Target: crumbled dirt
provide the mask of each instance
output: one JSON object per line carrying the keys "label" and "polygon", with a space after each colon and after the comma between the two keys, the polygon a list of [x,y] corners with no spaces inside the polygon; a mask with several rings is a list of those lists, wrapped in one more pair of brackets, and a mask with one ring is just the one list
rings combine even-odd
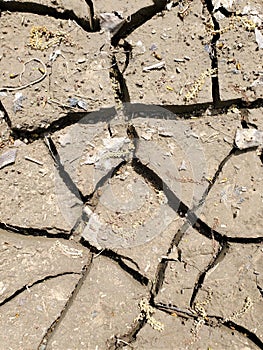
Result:
{"label": "crumbled dirt", "polygon": [[[1,76],[0,95],[0,349],[32,350],[177,349],[245,349],[263,349],[262,205],[263,123],[263,70],[262,61],[263,9],[261,1],[196,0],[112,1],[23,0],[15,1],[0,0],[1,19],[0,24],[0,72]],[[260,145],[242,149],[235,143],[236,131],[256,130]]]}

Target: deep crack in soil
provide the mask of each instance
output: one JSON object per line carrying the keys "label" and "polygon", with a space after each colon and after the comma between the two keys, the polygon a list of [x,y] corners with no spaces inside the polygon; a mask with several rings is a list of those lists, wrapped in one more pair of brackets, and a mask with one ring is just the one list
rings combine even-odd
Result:
{"label": "deep crack in soil", "polygon": [[[216,332],[217,328],[230,330],[238,334],[239,346],[246,344],[262,348],[262,329],[258,329],[253,323],[258,316],[253,315],[248,318],[236,320],[227,319],[219,314],[214,315],[206,310],[207,304],[213,300],[213,296],[202,304],[197,299],[204,285],[208,273],[216,275],[215,268],[222,265],[224,258],[232,253],[232,244],[237,243],[241,246],[250,247],[254,245],[262,246],[263,235],[250,235],[244,223],[244,230],[235,236],[230,232],[223,230],[226,225],[222,224],[218,228],[211,225],[201,215],[197,214],[197,209],[207,202],[210,194],[221,180],[223,185],[229,179],[220,179],[226,167],[242,155],[253,156],[256,152],[262,164],[262,149],[253,146],[240,151],[234,143],[234,138],[230,140],[231,144],[227,152],[220,154],[221,157],[214,168],[205,191],[197,204],[192,207],[173,191],[170,187],[155,170],[151,162],[146,162],[140,159],[137,152],[141,139],[148,137],[144,133],[145,129],[152,131],[150,124],[145,124],[139,129],[136,124],[138,120],[144,120],[148,122],[155,119],[182,120],[189,123],[189,130],[193,129],[195,120],[201,121],[207,117],[211,118],[208,124],[221,116],[225,118],[223,129],[229,133],[228,120],[230,116],[238,111],[236,119],[243,129],[255,128],[262,131],[263,125],[261,118],[263,103],[262,94],[255,94],[253,98],[244,96],[245,92],[252,92],[255,87],[251,87],[237,97],[230,96],[226,99],[221,99],[221,84],[219,72],[220,68],[222,51],[220,47],[223,34],[220,18],[216,15],[220,14],[229,19],[239,16],[238,11],[232,11],[222,5],[215,10],[213,0],[200,1],[198,4],[202,7],[203,27],[205,28],[205,21],[211,20],[213,25],[213,32],[209,41],[210,49],[209,53],[210,65],[206,67],[217,73],[209,76],[212,98],[206,98],[200,101],[195,95],[195,100],[181,105],[177,100],[182,95],[182,91],[173,99],[174,103],[162,102],[158,94],[154,103],[144,102],[144,96],[142,90],[148,76],[153,72],[152,85],[147,86],[147,90],[153,90],[155,86],[161,87],[166,86],[165,95],[176,90],[173,86],[174,80],[174,74],[168,79],[166,75],[170,68],[168,63],[163,69],[144,70],[144,61],[141,67],[134,67],[132,73],[128,71],[133,65],[135,58],[151,51],[150,58],[145,58],[147,65],[153,61],[158,63],[166,57],[168,61],[168,53],[158,48],[168,39],[172,29],[176,32],[182,23],[176,24],[179,16],[181,22],[187,24],[187,18],[191,13],[191,8],[195,5],[191,0],[185,1],[172,2],[171,8],[166,0],[157,0],[150,4],[140,4],[139,8],[130,10],[128,15],[123,19],[123,23],[115,33],[108,31],[105,41],[95,54],[92,60],[95,62],[105,47],[109,47],[107,53],[107,57],[110,64],[106,69],[112,95],[115,106],[104,105],[103,100],[100,104],[99,109],[92,110],[86,109],[85,104],[81,101],[79,110],[75,111],[76,106],[75,95],[70,97],[74,99],[72,105],[57,102],[60,111],[53,112],[58,116],[46,124],[40,123],[31,123],[20,125],[17,121],[19,115],[6,104],[5,94],[1,95],[0,107],[2,123],[7,129],[10,134],[3,147],[8,147],[18,140],[25,142],[25,147],[36,144],[39,140],[45,140],[49,152],[61,178],[69,191],[79,197],[83,205],[89,206],[90,210],[95,210],[101,199],[101,189],[105,188],[113,180],[125,173],[126,166],[130,165],[132,170],[141,177],[154,193],[163,194],[169,206],[182,222],[170,230],[170,238],[162,244],[163,236],[154,245],[162,247],[162,254],[158,253],[155,258],[149,258],[157,248],[152,246],[150,251],[133,256],[134,252],[144,247],[132,247],[125,251],[120,247],[113,249],[105,248],[99,249],[82,237],[82,230],[89,218],[82,213],[78,216],[72,228],[67,228],[45,225],[45,219],[40,227],[28,224],[26,220],[24,224],[17,224],[8,217],[8,220],[0,218],[0,228],[4,232],[13,232],[19,235],[29,237],[43,237],[47,239],[58,239],[65,243],[75,241],[78,248],[83,247],[89,256],[82,264],[82,270],[78,272],[71,272],[69,268],[65,268],[65,272],[48,274],[42,278],[35,278],[33,283],[24,285],[5,298],[0,303],[2,307],[18,301],[18,308],[24,303],[22,296],[28,291],[50,280],[69,275],[81,275],[71,292],[66,295],[66,302],[58,293],[58,297],[64,300],[64,305],[57,317],[51,316],[49,325],[42,334],[38,335],[38,350],[52,349],[61,349],[66,347],[57,345],[61,330],[64,323],[69,327],[68,336],[74,331],[75,320],[68,321],[70,313],[74,307],[77,297],[87,281],[92,269],[96,268],[94,260],[104,259],[104,264],[108,261],[116,265],[120,272],[124,272],[123,281],[116,279],[113,285],[113,290],[116,291],[124,285],[129,285],[125,291],[127,295],[135,293],[129,300],[140,305],[140,298],[145,297],[147,301],[146,305],[151,311],[146,311],[132,306],[122,314],[122,309],[126,306],[124,301],[117,300],[118,306],[103,302],[104,297],[108,297],[107,292],[98,292],[97,298],[98,302],[90,312],[85,322],[94,323],[93,333],[98,332],[100,338],[104,336],[103,345],[109,349],[131,348],[150,349],[159,349],[155,342],[156,334],[152,335],[160,325],[152,314],[156,311],[160,311],[161,317],[170,317],[163,322],[170,322],[172,316],[178,319],[177,328],[187,324],[185,332],[190,333],[195,333],[195,340],[191,343],[185,343],[183,331],[178,348],[189,349],[198,339],[199,325],[207,326],[212,332]],[[121,155],[117,165],[110,167],[104,175],[96,182],[93,191],[83,194],[78,180],[69,173],[60,157],[60,150],[67,145],[67,141],[59,148],[57,138],[59,132],[65,132],[71,127],[81,123],[85,116],[85,126],[103,125],[110,140],[116,140],[120,131],[116,129],[115,120],[119,121],[133,146],[132,159],[127,160]],[[90,36],[100,33],[99,9],[99,2],[87,0],[81,4],[85,10],[85,15],[63,5],[62,1],[52,1],[50,5],[46,5],[31,1],[1,1],[0,3],[1,15],[10,13],[28,15],[32,14],[46,19],[47,23],[50,18],[60,21],[76,22],[79,30]],[[198,267],[194,266],[199,273],[192,274],[192,286],[184,289],[191,289],[189,300],[185,299],[184,305],[176,305],[172,301],[162,302],[156,301],[162,291],[171,287],[175,288],[177,283],[183,286],[185,282],[178,277],[179,264],[183,269],[187,279],[187,265],[187,260],[182,259],[182,251],[180,247],[181,242],[191,243],[191,239],[204,240],[201,245],[213,245],[212,252],[206,253],[211,257]],[[152,28],[149,34],[150,40],[147,44],[150,48],[146,47],[145,51],[136,55],[136,49],[140,49],[143,44],[139,36],[137,42],[128,40],[140,30],[145,30],[150,23],[171,13],[176,14],[173,24],[160,36],[160,40],[155,36],[156,30]],[[84,56],[77,59],[71,77],[79,73],[85,75],[89,70],[88,65],[84,71],[80,65],[85,64],[89,52]],[[247,266],[252,266],[250,268],[256,276],[261,277],[259,270],[260,264],[249,261],[246,267],[237,264],[238,274],[246,269],[251,272]],[[253,295],[255,306],[253,312],[257,312],[262,305],[258,303],[257,297],[262,301],[262,279],[259,283],[256,278],[256,284],[257,298]],[[77,349],[99,347],[96,342],[100,343],[98,339],[91,345],[84,345],[87,340],[81,343],[82,336],[79,340],[75,339],[69,346],[73,346]],[[139,79],[135,84],[135,89],[140,97],[141,101],[133,101],[133,92],[130,86],[131,75],[137,75],[140,71]],[[165,138],[169,148],[171,147],[169,130],[164,132],[159,130],[158,142],[163,145]],[[97,273],[105,273],[104,287],[111,283],[111,277],[98,262]],[[165,334],[164,342],[165,348],[174,349],[173,336]],[[154,109],[158,107],[162,107],[167,113],[164,118],[160,118]],[[68,62],[65,58],[67,52],[64,48],[59,54],[64,53],[65,62],[60,72],[64,74],[68,67]],[[78,89],[83,83],[80,78],[72,83],[78,97]],[[248,120],[244,119],[243,114],[252,115],[255,111],[261,116]],[[115,10],[110,11],[105,9],[106,13],[122,18],[122,14]],[[233,349],[229,344],[229,339],[224,331],[222,337],[228,343],[225,348]],[[174,73],[182,77],[182,66],[178,65]],[[9,242],[2,240],[3,252],[9,249]],[[149,259],[149,267],[142,268],[141,260]],[[167,278],[169,270],[173,271],[173,285]],[[2,281],[0,287],[0,295],[5,294],[6,287]],[[129,321],[125,321],[125,327],[121,322],[122,317],[129,313]],[[211,348],[207,339],[200,343],[202,347]],[[155,266],[153,275],[147,274],[151,264]],[[184,64],[190,60],[187,56],[177,61]],[[0,170],[4,178],[8,173],[8,167]],[[201,130],[199,136],[194,133],[189,136],[199,139],[203,137]],[[9,321],[20,317],[18,311],[15,316],[9,317]],[[121,61],[118,57],[119,51],[126,57]],[[194,237],[188,237],[190,227],[194,232]],[[44,104],[53,105],[54,101],[45,101],[43,95]],[[3,340],[2,344],[6,348],[13,348]],[[32,92],[32,85],[29,90],[34,94],[40,92],[37,88]],[[104,92],[104,85],[99,82],[99,89]],[[78,47],[72,48],[69,44],[66,48],[78,51]],[[92,81],[90,89],[92,92],[96,82]],[[106,67],[98,65],[100,67],[96,71],[103,71]],[[231,303],[230,299],[225,295],[225,303]],[[137,313],[142,316],[133,319],[132,315]],[[238,292],[243,292],[244,287],[240,284]],[[245,194],[248,188],[242,185],[242,190]],[[92,149],[94,153],[97,146],[91,143]],[[70,255],[71,251],[66,250],[62,254]],[[114,321],[120,326],[111,328]],[[235,60],[237,71],[241,71],[237,62]],[[201,39],[193,36],[191,40],[196,41]],[[242,201],[238,202],[238,211],[242,205]],[[227,206],[227,200],[219,202]],[[5,55],[1,53],[0,64]],[[4,71],[3,75],[6,80],[8,75]],[[146,109],[141,114],[142,104]],[[187,323],[192,320],[192,329]],[[106,326],[107,321],[109,324],[110,334]],[[193,45],[186,39],[188,47]],[[237,173],[241,163],[235,167]],[[18,113],[19,109],[23,110],[23,106],[18,105]],[[248,308],[239,315],[249,312]],[[13,75],[9,73],[9,79],[13,79]],[[231,302],[236,302],[233,294]],[[200,18],[197,12],[194,18]],[[146,108],[152,109],[152,115]],[[95,279],[88,281],[92,285]],[[4,28],[2,35],[7,34]],[[250,255],[243,259],[251,259]],[[197,256],[196,264],[200,263]],[[226,64],[233,64],[231,60]],[[85,112],[80,110],[84,106]],[[246,293],[253,293],[253,289]],[[118,6],[122,4],[115,1]],[[213,342],[219,341],[217,337]],[[52,141],[54,136],[57,141]],[[246,343],[248,338],[251,343]],[[185,82],[189,85],[189,79]],[[216,207],[218,203],[212,203]],[[121,319],[117,319],[119,313]],[[17,345],[17,349],[23,349]],[[41,324],[37,327],[43,328]],[[231,208],[235,205],[231,203]],[[6,259],[4,257],[3,266]],[[2,273],[6,273],[3,268]],[[175,258],[174,253],[178,254]],[[177,332],[173,323],[174,330]],[[103,332],[104,327],[106,336]],[[161,340],[162,335],[158,336]],[[154,41],[158,42],[158,46]]]}

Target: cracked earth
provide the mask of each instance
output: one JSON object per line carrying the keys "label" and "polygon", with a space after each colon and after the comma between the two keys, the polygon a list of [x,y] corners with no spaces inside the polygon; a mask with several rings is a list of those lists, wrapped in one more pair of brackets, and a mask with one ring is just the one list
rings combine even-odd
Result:
{"label": "cracked earth", "polygon": [[0,350],[165,349],[244,349],[263,349],[263,240],[262,189],[263,103],[263,8],[261,0],[181,0],[177,1],[155,0],[132,1],[0,0],[0,68],[0,252]]}

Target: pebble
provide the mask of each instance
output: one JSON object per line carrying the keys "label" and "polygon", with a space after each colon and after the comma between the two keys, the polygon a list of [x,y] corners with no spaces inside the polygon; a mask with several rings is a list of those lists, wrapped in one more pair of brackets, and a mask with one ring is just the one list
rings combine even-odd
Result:
{"label": "pebble", "polygon": [[86,62],[86,59],[84,58],[79,58],[77,61],[78,64],[81,64]]}
{"label": "pebble", "polygon": [[177,62],[185,62],[185,60],[183,59],[178,58],[174,58],[174,61]]}

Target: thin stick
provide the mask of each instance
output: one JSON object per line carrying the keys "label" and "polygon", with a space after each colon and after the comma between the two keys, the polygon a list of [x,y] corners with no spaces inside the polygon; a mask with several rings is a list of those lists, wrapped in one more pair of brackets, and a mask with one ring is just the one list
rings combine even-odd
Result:
{"label": "thin stick", "polygon": [[16,87],[4,87],[0,88],[0,92],[3,91],[14,91],[21,90],[38,83],[42,81],[47,75],[47,68],[43,61],[37,58],[32,58],[24,63],[23,69],[21,73],[20,74],[20,82],[21,80],[22,75],[25,71],[25,65],[32,61],[36,61],[40,63],[43,67],[44,68],[44,72],[43,75],[39,78],[27,84]]}
{"label": "thin stick", "polygon": [[43,166],[44,163],[33,158],[27,156],[23,157],[27,160],[37,164],[41,166]]}

